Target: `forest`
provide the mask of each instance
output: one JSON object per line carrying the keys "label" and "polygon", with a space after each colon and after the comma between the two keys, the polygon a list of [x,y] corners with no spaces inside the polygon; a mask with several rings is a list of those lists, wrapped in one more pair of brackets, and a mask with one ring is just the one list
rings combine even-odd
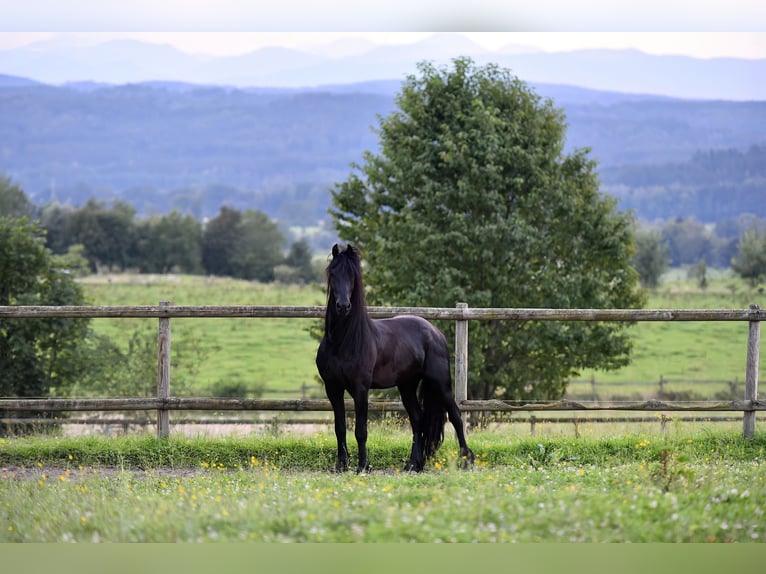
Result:
{"label": "forest", "polygon": [[[332,184],[344,178],[366,150],[376,151],[378,118],[394,110],[396,102],[389,85],[362,84],[337,90],[254,90],[162,83],[123,85],[80,84],[60,86],[22,83],[0,86],[0,171],[20,185],[36,204],[58,203],[81,208],[90,199],[127,202],[140,217],[178,211],[202,220],[216,216],[221,206],[262,211],[285,227],[313,227],[326,218]],[[763,197],[766,143],[766,102],[685,100],[539,85],[534,88],[541,97],[551,97],[567,116],[567,149],[587,147],[598,164],[604,192],[616,196],[622,209],[633,209],[638,218],[650,221],[692,218],[707,225],[745,213],[766,217]]]}

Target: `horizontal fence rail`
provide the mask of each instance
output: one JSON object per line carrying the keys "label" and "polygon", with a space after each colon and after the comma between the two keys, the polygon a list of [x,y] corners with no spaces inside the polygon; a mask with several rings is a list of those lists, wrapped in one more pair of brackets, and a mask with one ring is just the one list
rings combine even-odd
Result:
{"label": "horizontal fence rail", "polygon": [[[461,410],[486,412],[583,411],[743,411],[743,437],[754,437],[755,413],[766,409],[766,402],[759,401],[757,386],[760,339],[760,321],[766,319],[766,311],[753,304],[748,309],[590,309],[494,308],[470,308],[462,302],[455,308],[418,307],[369,307],[368,312],[374,319],[410,314],[433,320],[456,320],[455,379],[455,394]],[[730,401],[666,402],[657,400],[586,403],[569,400],[521,404],[512,401],[490,400],[467,400],[467,368],[468,322],[490,320],[525,321],[612,321],[631,322],[662,321],[741,321],[749,324],[744,400]],[[0,319],[71,318],[159,318],[157,397],[97,399],[0,399],[0,410],[36,412],[85,411],[126,411],[157,410],[157,437],[164,438],[169,435],[169,411],[215,410],[220,411],[331,411],[330,402],[323,399],[178,398],[170,396],[171,318],[322,318],[326,312],[324,306],[175,306],[164,300],[158,306],[0,306]],[[400,401],[371,400],[369,409],[375,411],[403,411]],[[353,409],[352,401],[346,400],[346,409]]]}
{"label": "horizontal fence rail", "polygon": [[[477,321],[492,320],[533,321],[616,321],[620,322],[673,321],[766,321],[766,310],[756,309],[556,309],[530,308],[471,308],[467,307],[449,308],[427,307],[368,307],[368,312],[372,318],[385,318],[405,314],[414,315],[433,320]],[[0,306],[0,318],[325,318],[325,306],[187,306],[159,305],[155,306]]]}
{"label": "horizontal fence rail", "polygon": [[[90,399],[0,399],[0,410],[56,412],[73,411],[134,411],[159,409],[173,411],[333,411],[330,402],[325,399],[242,399],[238,398],[178,397],[161,398],[153,397],[137,397],[132,398]],[[619,401],[594,403],[565,400],[550,402],[534,402],[517,404],[513,401],[493,400],[462,400],[460,404],[461,411],[500,412],[574,411],[739,411],[766,411],[766,402],[749,400],[674,402],[656,400],[638,401]],[[401,401],[371,399],[369,403],[369,411],[405,411]],[[345,399],[345,406],[348,411],[353,411],[353,400]]]}
{"label": "horizontal fence rail", "polygon": [[[528,416],[507,417],[502,420],[502,424],[529,424],[531,435],[536,434],[537,425],[560,424],[573,424],[577,437],[581,426],[606,423],[610,424],[659,423],[662,431],[666,431],[668,423],[679,422],[740,422],[742,417],[726,416],[705,417],[695,416],[683,416],[673,417],[663,414],[659,417],[642,417],[638,416],[626,417],[541,417],[533,414]],[[85,418],[69,417],[67,418],[0,418],[0,426],[28,425],[41,427],[46,426],[60,426],[64,425],[102,427],[107,436],[111,427],[121,427],[126,434],[131,426],[145,427],[157,423],[151,418]],[[335,421],[331,418],[285,418],[280,415],[268,418],[251,419],[233,418],[193,418],[187,417],[174,419],[174,424],[181,425],[205,427],[205,426],[266,427],[277,429],[283,425],[317,425],[332,426]],[[347,411],[346,420],[353,422],[353,413]]]}

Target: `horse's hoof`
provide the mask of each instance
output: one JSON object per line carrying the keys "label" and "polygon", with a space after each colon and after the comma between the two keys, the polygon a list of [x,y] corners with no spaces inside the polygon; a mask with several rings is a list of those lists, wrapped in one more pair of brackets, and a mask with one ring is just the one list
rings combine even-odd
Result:
{"label": "horse's hoof", "polygon": [[461,469],[466,470],[473,467],[475,460],[475,455],[469,448],[468,451],[464,453],[461,453],[461,466],[460,464]]}
{"label": "horse's hoof", "polygon": [[419,473],[423,471],[424,467],[424,465],[410,461],[405,465],[404,470],[406,472],[410,472]]}
{"label": "horse's hoof", "polygon": [[356,471],[356,474],[369,473],[373,470],[372,469],[371,464],[368,463],[367,465],[363,466],[359,466]]}
{"label": "horse's hoof", "polygon": [[350,469],[348,469],[348,464],[346,463],[337,463],[335,468],[335,472],[337,473],[341,473],[346,472]]}

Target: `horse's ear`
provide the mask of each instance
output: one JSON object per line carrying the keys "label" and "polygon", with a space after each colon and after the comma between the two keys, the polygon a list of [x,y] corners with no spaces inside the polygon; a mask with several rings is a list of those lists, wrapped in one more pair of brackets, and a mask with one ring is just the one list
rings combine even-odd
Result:
{"label": "horse's ear", "polygon": [[355,248],[351,244],[347,244],[346,251],[349,254],[353,254],[358,253]]}
{"label": "horse's ear", "polygon": [[340,252],[338,244],[337,243],[333,245],[332,252],[333,257],[336,257],[339,253]]}

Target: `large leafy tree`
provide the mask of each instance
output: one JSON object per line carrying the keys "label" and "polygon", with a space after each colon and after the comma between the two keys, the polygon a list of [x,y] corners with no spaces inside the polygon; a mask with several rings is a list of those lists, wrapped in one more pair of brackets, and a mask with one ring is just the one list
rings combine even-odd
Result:
{"label": "large leafy tree", "polygon": [[10,179],[0,173],[0,216],[18,217],[27,216],[31,217],[34,214],[35,208],[21,188]]}
{"label": "large leafy tree", "polygon": [[202,260],[206,272],[216,275],[224,275],[267,282],[274,280],[274,268],[283,262],[284,237],[276,224],[264,212],[249,209],[244,212],[224,206],[216,217],[210,220],[204,229],[202,241]]}
{"label": "large leafy tree", "polygon": [[102,266],[111,269],[124,270],[130,263],[130,254],[135,238],[135,209],[127,203],[116,201],[109,205],[91,198],[81,209],[74,212],[71,225],[74,232],[73,243],[83,244],[85,251],[85,255],[94,270]]}
{"label": "large leafy tree", "polygon": [[[379,122],[380,153],[368,152],[347,180],[334,186],[332,212],[340,237],[359,246],[366,256],[370,303],[451,307],[461,300],[475,307],[611,308],[640,306],[643,302],[636,271],[629,263],[633,253],[633,222],[630,216],[616,210],[614,201],[600,193],[595,163],[584,149],[564,154],[566,127],[563,113],[506,70],[493,65],[477,67],[469,58],[458,58],[447,68],[420,63],[419,74],[408,77],[396,99],[397,109]],[[561,397],[568,379],[584,368],[617,368],[628,363],[630,344],[624,324],[581,322],[518,322],[488,321],[470,325],[469,397],[527,399]]]}
{"label": "large leafy tree", "polygon": [[[67,388],[83,376],[88,364],[84,343],[88,334],[88,322],[84,319],[41,318],[37,319],[0,319],[0,396],[38,397]],[[84,305],[84,297],[80,287],[66,270],[57,266],[57,261],[44,246],[43,233],[36,223],[24,218],[0,217],[0,305]]]}
{"label": "large leafy tree", "polygon": [[216,217],[211,219],[206,225],[203,232],[202,254],[203,266],[208,274],[223,276],[234,276],[233,260],[236,255],[239,238],[239,230],[242,220],[242,213],[238,210],[223,205]]}
{"label": "large leafy tree", "polygon": [[166,273],[172,271],[179,271],[193,274],[202,272],[202,224],[191,215],[182,215],[176,210],[163,216],[156,216],[140,221],[136,225],[136,240],[133,256],[134,264],[144,272],[157,273]]}

